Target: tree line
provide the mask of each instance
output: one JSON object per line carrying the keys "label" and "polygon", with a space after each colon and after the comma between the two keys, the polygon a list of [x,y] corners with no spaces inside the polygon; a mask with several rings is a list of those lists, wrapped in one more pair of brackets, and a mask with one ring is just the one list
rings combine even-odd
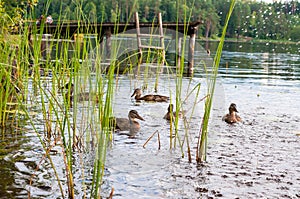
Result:
{"label": "tree line", "polygon": [[[124,0],[53,0],[24,0],[22,5],[15,0],[3,0],[8,12],[17,8],[23,10],[23,16],[31,19],[35,19],[42,15],[51,15],[54,20],[84,20],[92,23],[99,22],[121,22],[134,21],[133,13],[138,12],[142,22],[151,22],[156,19],[157,13],[162,12],[163,22],[173,22],[196,21],[201,20],[203,24],[198,32],[199,37],[211,38],[215,38],[219,36],[223,27],[230,4],[230,0],[168,0],[159,1],[157,0],[140,0],[136,1]],[[284,2],[267,3],[248,0],[238,0],[233,13],[231,17],[228,29],[228,37],[264,39],[283,40],[290,40],[297,41],[300,37],[300,28],[299,13],[300,3],[296,1]]]}

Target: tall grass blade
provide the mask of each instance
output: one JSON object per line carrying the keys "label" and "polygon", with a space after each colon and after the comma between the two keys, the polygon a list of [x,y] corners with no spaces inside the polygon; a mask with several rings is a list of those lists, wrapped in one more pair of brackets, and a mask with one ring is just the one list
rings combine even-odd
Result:
{"label": "tall grass blade", "polygon": [[205,109],[203,118],[200,131],[199,133],[199,137],[197,149],[196,160],[199,163],[205,161],[206,161],[207,151],[208,126],[209,120],[212,104],[215,87],[218,70],[222,52],[223,46],[225,39],[228,23],[236,2],[235,0],[232,0],[230,6],[228,13],[227,12],[226,22],[223,29],[222,34],[217,50],[214,60],[212,69],[211,74],[209,77],[210,78],[208,82],[208,91],[207,89],[208,94],[206,99],[205,102]]}

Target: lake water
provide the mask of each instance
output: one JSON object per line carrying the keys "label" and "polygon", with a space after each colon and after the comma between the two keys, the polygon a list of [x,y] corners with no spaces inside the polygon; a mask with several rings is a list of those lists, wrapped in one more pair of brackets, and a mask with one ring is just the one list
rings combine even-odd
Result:
{"label": "lake water", "polygon": [[[130,138],[126,135],[115,134],[113,141],[107,151],[107,157],[102,196],[107,198],[113,186],[114,190],[114,198],[300,198],[300,192],[300,94],[300,62],[299,49],[298,45],[272,44],[262,43],[258,44],[227,42],[224,46],[219,72],[209,130],[208,152],[207,161],[201,165],[196,164],[195,159],[196,145],[203,113],[203,100],[197,104],[193,116],[191,112],[195,97],[195,92],[184,102],[183,107],[187,112],[189,126],[185,128],[183,119],[179,123],[179,133],[182,139],[187,128],[192,154],[192,162],[188,162],[186,146],[181,154],[179,146],[170,150],[169,136],[170,124],[162,119],[168,107],[168,103],[137,103],[130,99],[134,87],[143,85],[143,79],[135,79],[129,76],[120,77],[116,91],[114,106],[114,114],[119,117],[127,117],[128,111],[135,108],[145,120],[140,122],[142,128],[135,138]],[[31,130],[30,125],[25,125],[26,134],[14,134],[15,129],[6,130],[5,136],[0,142],[3,149],[0,157],[1,181],[0,198],[26,198],[29,189],[33,198],[58,198],[60,194],[50,163],[42,159],[43,150],[35,133]],[[74,155],[75,185],[76,195],[81,199],[84,194],[83,181],[88,186],[91,180],[89,175],[94,159],[93,150],[87,153],[78,153]],[[195,77],[190,81],[189,77],[183,79],[182,99],[186,97],[195,86],[201,83],[200,99],[205,96],[206,79],[202,68],[196,68]],[[161,75],[159,80],[158,93],[171,96],[171,101],[175,104],[175,81],[168,75]],[[229,104],[235,102],[243,122],[235,125],[228,125],[221,120],[222,116],[227,113]],[[63,162],[60,146],[56,146],[54,151],[51,155],[62,183],[65,184],[64,168],[59,167]],[[143,148],[147,138],[155,131],[159,131],[161,148],[158,150],[158,139],[156,134]],[[148,87],[145,92],[152,93],[155,78],[150,76],[148,80]],[[43,129],[42,116],[37,115],[35,121],[41,121],[36,126],[43,135]],[[209,43],[213,57],[217,43]],[[86,110],[86,104],[79,104],[80,114]],[[84,163],[86,175],[82,178],[82,170],[80,166]],[[199,48],[197,56],[203,52],[203,48]],[[31,177],[33,181],[32,187],[28,184]],[[202,55],[196,57],[196,67],[199,59]],[[39,170],[35,171],[36,165],[40,165]],[[38,106],[33,109],[38,112]]]}

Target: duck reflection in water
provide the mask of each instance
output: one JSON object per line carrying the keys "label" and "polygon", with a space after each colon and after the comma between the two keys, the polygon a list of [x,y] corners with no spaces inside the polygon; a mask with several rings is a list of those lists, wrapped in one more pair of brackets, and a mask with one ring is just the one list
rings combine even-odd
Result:
{"label": "duck reflection in water", "polygon": [[140,129],[140,125],[136,119],[138,119],[144,121],[145,121],[138,113],[136,110],[130,110],[128,114],[128,119],[126,118],[113,118],[112,117],[113,121],[112,123],[115,128],[116,131],[129,131],[129,136],[134,137]]}
{"label": "duck reflection in water", "polygon": [[236,106],[236,104],[232,103],[231,103],[229,107],[229,113],[224,116],[223,116],[222,120],[230,124],[237,123],[235,122],[240,122],[242,121],[240,117],[239,117],[237,113],[238,113]]}
{"label": "duck reflection in water", "polygon": [[138,88],[136,90],[135,88],[133,95],[132,93],[131,97],[135,96],[135,100],[138,101],[142,101],[140,100],[151,102],[167,102],[169,99],[169,97],[161,95],[151,94],[143,96],[142,95],[142,90]]}

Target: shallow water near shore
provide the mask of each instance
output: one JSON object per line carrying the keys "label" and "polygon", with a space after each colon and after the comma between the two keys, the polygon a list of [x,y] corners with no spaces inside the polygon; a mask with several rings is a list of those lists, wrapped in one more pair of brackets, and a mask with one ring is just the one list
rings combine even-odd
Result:
{"label": "shallow water near shore", "polygon": [[[143,123],[143,131],[133,140],[123,136],[116,135],[113,147],[109,150],[107,158],[107,173],[105,177],[105,188],[114,187],[116,198],[142,197],[147,198],[195,198],[199,197],[206,198],[214,197],[235,198],[241,197],[254,198],[268,197],[275,198],[299,198],[300,183],[299,166],[300,139],[298,135],[300,131],[299,102],[299,88],[288,86],[263,85],[256,81],[247,82],[247,80],[241,82],[236,78],[219,78],[218,89],[221,94],[217,94],[210,127],[208,157],[207,162],[202,165],[197,165],[193,156],[193,162],[189,163],[185,153],[185,158],[180,158],[180,152],[168,149],[168,142],[158,151],[156,142],[152,141],[144,150],[142,146],[151,131],[148,122]],[[221,117],[226,113],[223,104],[228,105],[234,101],[238,106],[239,114],[243,119],[243,123],[229,125],[221,121]],[[190,131],[193,138],[192,153],[195,154],[196,139],[199,129],[200,120],[195,118],[198,122],[193,123]],[[161,123],[161,132],[166,132],[160,137],[163,141],[168,135],[168,125]],[[225,95],[222,95],[220,89],[224,89]]]}
{"label": "shallow water near shore", "polygon": [[[261,52],[247,52],[241,44],[236,44],[233,50],[232,43],[225,45],[217,82],[213,108],[209,128],[208,151],[207,161],[199,166],[195,160],[196,144],[199,133],[201,120],[203,115],[203,101],[198,103],[188,128],[192,153],[192,163],[188,162],[186,147],[184,147],[183,158],[179,147],[170,149],[170,126],[168,122],[162,119],[168,107],[168,103],[137,103],[129,97],[136,85],[142,86],[142,81],[133,81],[127,76],[122,76],[117,85],[114,107],[114,114],[118,117],[127,117],[128,111],[135,108],[146,121],[140,121],[141,130],[133,139],[123,134],[114,134],[113,141],[107,149],[106,166],[102,188],[102,197],[108,197],[113,186],[114,190],[113,198],[300,198],[300,102],[300,56],[295,52],[282,53],[268,48]],[[49,161],[43,159],[44,152],[37,136],[32,130],[29,124],[24,123],[17,132],[14,128],[0,141],[3,149],[0,157],[1,173],[1,198],[26,198],[29,190],[32,198],[60,198],[60,192]],[[88,188],[91,183],[91,171],[94,159],[92,143],[85,152],[78,152],[74,155],[75,185],[76,195],[80,198],[85,197],[83,182]],[[200,98],[204,97],[206,80],[199,71],[191,82],[187,77],[183,79],[183,89],[182,98],[197,84],[201,82],[201,89]],[[224,123],[221,119],[232,102],[236,103],[239,114],[243,119],[242,123],[231,125]],[[50,153],[57,169],[58,175],[65,186],[66,180],[61,148],[56,145]],[[175,104],[175,87],[174,80],[162,75],[159,80],[158,94],[173,95],[171,101]],[[189,119],[194,94],[183,105]],[[35,115],[36,126],[42,134],[44,129],[41,115]],[[157,130],[160,134],[160,150],[157,134],[143,147],[147,139]],[[149,78],[149,88],[144,92],[152,93],[155,79]],[[184,122],[180,119],[179,128],[180,135],[184,134]],[[88,105],[84,103],[77,106],[84,113]],[[38,112],[40,108],[36,106],[31,109]],[[84,171],[80,167],[83,161],[85,166]],[[32,185],[28,184],[32,177]],[[35,170],[38,164],[40,169]]]}

